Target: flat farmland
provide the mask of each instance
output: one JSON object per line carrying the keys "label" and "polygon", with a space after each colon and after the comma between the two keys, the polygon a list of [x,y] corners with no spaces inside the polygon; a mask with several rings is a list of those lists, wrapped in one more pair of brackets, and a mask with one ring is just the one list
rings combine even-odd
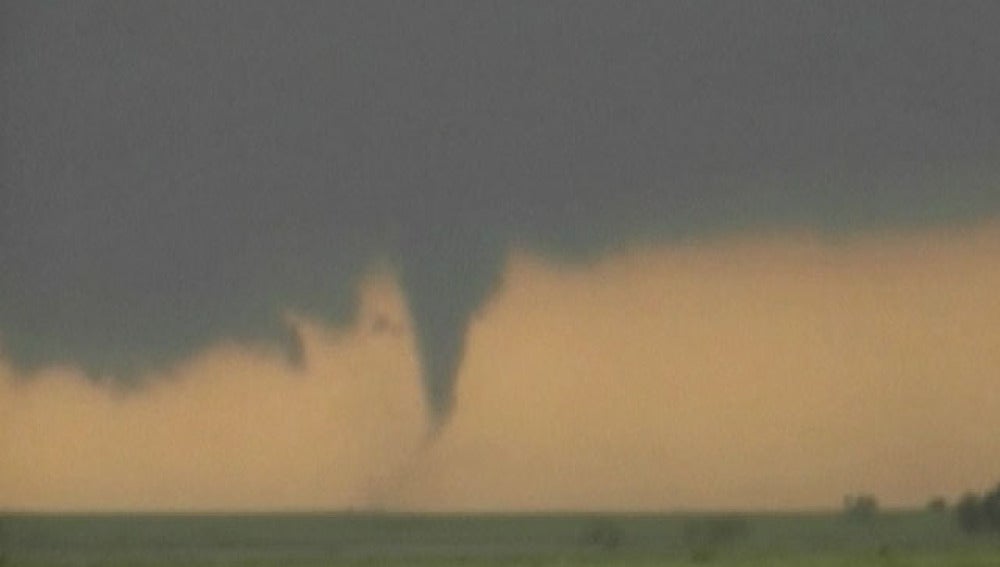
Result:
{"label": "flat farmland", "polygon": [[840,513],[611,515],[597,514],[507,515],[328,514],[238,515],[56,515],[12,514],[0,518],[0,547],[5,565],[402,565],[451,566],[565,565],[620,566],[709,564],[716,565],[914,565],[1000,565],[1000,538],[989,535],[973,537],[960,532],[950,514],[919,511],[889,511],[870,518],[850,518]]}

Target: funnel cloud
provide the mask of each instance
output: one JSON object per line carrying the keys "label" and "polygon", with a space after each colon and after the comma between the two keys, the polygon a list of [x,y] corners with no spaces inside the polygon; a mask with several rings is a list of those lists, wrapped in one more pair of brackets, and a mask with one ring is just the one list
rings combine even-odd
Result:
{"label": "funnel cloud", "polygon": [[450,413],[470,321],[501,285],[500,274],[512,247],[530,248],[554,262],[585,261],[638,242],[691,240],[708,234],[804,227],[833,235],[896,226],[964,224],[1000,213],[1000,36],[1000,7],[993,3],[743,2],[694,3],[608,2],[412,3],[150,3],[86,2],[5,2],[0,12],[0,338],[6,357],[23,370],[65,363],[126,386],[216,343],[228,341],[285,345],[294,362],[298,340],[281,315],[290,311],[342,325],[354,318],[358,281],[378,262],[394,263],[413,321],[431,421],[441,424]]}

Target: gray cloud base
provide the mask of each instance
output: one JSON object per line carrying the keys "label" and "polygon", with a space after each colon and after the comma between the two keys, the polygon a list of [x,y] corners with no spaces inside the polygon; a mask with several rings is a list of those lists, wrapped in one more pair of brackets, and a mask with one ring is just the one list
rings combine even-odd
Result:
{"label": "gray cloud base", "polygon": [[0,168],[0,330],[6,354],[24,368],[65,361],[126,382],[223,338],[284,344],[295,359],[297,339],[281,322],[280,311],[293,308],[340,324],[351,320],[357,279],[373,260],[388,259],[397,266],[415,320],[429,406],[438,421],[448,414],[469,320],[498,285],[505,252],[514,242],[562,259],[583,259],[639,239],[672,239],[719,231],[802,224],[836,232],[872,226],[964,221],[1000,211],[997,170],[1000,127],[1000,9],[993,3],[516,3],[176,3],[6,2],[2,9]]}

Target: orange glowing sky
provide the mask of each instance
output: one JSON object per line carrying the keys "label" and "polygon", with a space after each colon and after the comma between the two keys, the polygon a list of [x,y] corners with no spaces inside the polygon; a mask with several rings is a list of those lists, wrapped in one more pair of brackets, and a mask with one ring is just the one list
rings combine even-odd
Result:
{"label": "orange glowing sky", "polygon": [[362,313],[353,329],[331,329],[290,312],[287,318],[304,339],[304,367],[291,368],[279,352],[231,343],[215,345],[132,392],[86,381],[73,368],[51,367],[28,379],[0,363],[0,508],[35,510],[197,509],[230,510],[361,508],[422,510],[776,508],[835,507],[846,492],[871,492],[887,505],[920,505],[935,494],[951,496],[994,483],[1000,466],[1000,227],[994,223],[973,228],[874,233],[829,239],[806,232],[734,237],[620,251],[589,265],[557,265],[525,252],[510,256],[503,287],[473,322],[454,413],[439,437],[428,443],[416,358],[405,308],[390,270],[375,270],[362,286]]}

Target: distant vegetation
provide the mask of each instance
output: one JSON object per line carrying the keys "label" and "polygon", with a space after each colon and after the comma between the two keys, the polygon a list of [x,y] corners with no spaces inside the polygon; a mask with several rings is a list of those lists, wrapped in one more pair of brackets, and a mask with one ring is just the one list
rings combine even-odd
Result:
{"label": "distant vegetation", "polygon": [[730,545],[749,531],[749,524],[745,518],[736,516],[719,516],[715,517],[692,518],[685,521],[682,528],[682,538],[694,562],[705,562],[714,558],[722,548]]}
{"label": "distant vegetation", "polygon": [[603,567],[704,564],[719,567],[762,565],[788,567],[850,565],[877,567],[1000,566],[1000,488],[999,484],[990,492],[970,493],[955,503],[932,497],[923,509],[883,509],[873,494],[855,494],[843,498],[843,509],[823,512],[736,514],[661,514],[445,515],[343,513],[339,514],[59,516],[35,515],[0,515],[0,567],[18,565],[80,566],[141,564],[155,566],[243,564],[260,566],[333,564],[360,567],[404,565],[490,567],[585,565]]}
{"label": "distant vegetation", "polygon": [[968,533],[979,533],[992,532],[1000,535],[1000,483],[993,490],[984,494],[968,493],[959,500],[955,507],[956,518],[961,528]]}
{"label": "distant vegetation", "polygon": [[870,521],[878,514],[879,506],[876,497],[870,494],[858,494],[844,496],[844,513],[849,519],[857,521]]}
{"label": "distant vegetation", "polygon": [[610,519],[606,518],[602,518],[592,523],[585,532],[583,540],[585,545],[593,546],[609,552],[615,551],[622,545],[622,529],[617,523]]}
{"label": "distant vegetation", "polygon": [[[712,560],[727,547],[732,547],[736,541],[749,533],[750,522],[744,517],[730,515],[688,517],[679,524],[680,532],[680,541],[690,558],[698,563]],[[621,525],[612,518],[605,517],[594,520],[585,529],[582,539],[583,546],[609,553],[618,552],[625,544],[625,531]]]}
{"label": "distant vegetation", "polygon": [[940,496],[936,496],[929,500],[926,506],[927,511],[935,513],[942,513],[947,511],[948,506],[947,502],[945,498]]}

